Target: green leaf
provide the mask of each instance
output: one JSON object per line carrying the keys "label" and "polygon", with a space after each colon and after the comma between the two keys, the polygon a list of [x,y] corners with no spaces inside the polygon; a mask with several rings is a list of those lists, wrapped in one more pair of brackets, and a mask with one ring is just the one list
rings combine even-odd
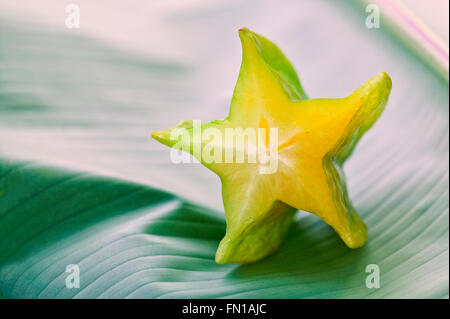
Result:
{"label": "green leaf", "polygon": [[[364,12],[340,5],[313,1],[309,4],[267,5],[259,21],[252,14],[254,7],[239,8],[239,16],[208,12],[208,18],[197,19],[206,27],[195,28],[188,13],[176,23],[184,32],[172,30],[173,42],[160,44],[160,51],[170,52],[188,33],[208,43],[207,50],[196,41],[182,48],[197,59],[175,61],[124,51],[85,36],[50,30],[11,19],[0,19],[0,291],[2,298],[174,298],[178,297],[199,298],[227,297],[264,298],[448,298],[448,86],[415,57],[381,31],[363,28]],[[344,97],[361,82],[383,69],[392,76],[394,85],[390,101],[379,122],[365,135],[344,167],[353,204],[367,224],[370,239],[365,247],[355,250],[348,249],[328,226],[313,215],[300,213],[277,253],[257,263],[248,265],[217,265],[213,256],[225,229],[218,178],[197,164],[181,165],[169,163],[169,150],[150,139],[150,131],[163,129],[184,118],[208,119],[225,117],[239,65],[239,41],[234,34],[243,17],[245,24],[278,41],[301,74],[303,83],[313,98],[323,92],[331,97]],[[77,263],[80,268],[80,289],[66,289],[66,266]],[[365,284],[369,263],[380,266],[381,284],[380,289],[368,289]],[[283,29],[267,23],[276,9],[286,18]],[[158,30],[168,28],[164,21]]]}
{"label": "green leaf", "polygon": [[[440,256],[445,255],[445,249],[438,244],[445,239],[446,228],[445,217],[439,217],[439,204],[427,211],[425,207],[405,217],[406,222],[412,226],[402,233],[402,223],[393,223],[386,213],[375,210],[377,220],[369,216],[375,239],[361,250],[349,250],[330,229],[311,215],[306,215],[294,226],[282,248],[278,253],[257,263],[245,266],[219,265],[214,262],[214,255],[219,241],[224,235],[225,225],[223,219],[215,217],[209,210],[184,202],[173,196],[157,190],[116,180],[63,171],[50,167],[27,163],[15,163],[1,161],[2,196],[0,221],[1,247],[0,287],[5,298],[86,298],[227,297],[317,297],[321,298],[385,296],[364,287],[366,265],[378,260],[383,276],[383,283],[389,290],[389,296],[419,296],[442,297],[447,289],[445,281],[432,281],[433,276],[445,276],[445,267],[439,266]],[[80,268],[80,289],[66,289],[66,265],[77,264]],[[420,275],[423,267],[427,269],[434,268],[434,272]],[[431,226],[422,220],[437,217]],[[428,288],[414,291],[408,290],[410,286]],[[395,205],[388,203],[386,210],[391,210]],[[412,275],[415,282],[409,283]]]}

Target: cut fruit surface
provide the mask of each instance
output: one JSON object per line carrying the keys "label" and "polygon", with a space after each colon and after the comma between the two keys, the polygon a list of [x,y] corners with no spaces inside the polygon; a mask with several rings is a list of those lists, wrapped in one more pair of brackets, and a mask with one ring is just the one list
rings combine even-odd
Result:
{"label": "cut fruit surface", "polygon": [[153,137],[165,145],[188,152],[220,177],[227,227],[226,235],[221,242],[216,254],[216,263],[247,263],[256,261],[277,250],[287,232],[297,209],[313,213],[333,227],[349,248],[360,248],[367,240],[366,226],[358,216],[348,197],[342,165],[352,152],[358,141],[379,117],[385,106],[391,89],[391,80],[385,72],[378,74],[348,96],[340,99],[308,99],[291,64],[276,45],[265,38],[244,28],[239,31],[243,50],[242,64],[227,119],[196,125],[195,121],[185,121],[166,131],[154,132]]}

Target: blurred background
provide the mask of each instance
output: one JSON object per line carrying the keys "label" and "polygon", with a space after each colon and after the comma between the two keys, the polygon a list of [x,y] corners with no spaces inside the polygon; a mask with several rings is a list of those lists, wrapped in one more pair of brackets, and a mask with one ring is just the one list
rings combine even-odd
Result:
{"label": "blurred background", "polygon": [[[393,25],[389,5],[384,12],[380,1],[380,28],[366,28],[366,3],[362,1],[261,1],[77,1],[81,28],[68,28],[66,8],[71,2],[42,0],[30,2],[1,0],[0,4],[2,115],[1,151],[16,156],[36,158],[82,169],[88,169],[145,183],[172,191],[179,178],[171,175],[171,171],[150,169],[156,165],[167,166],[168,150],[161,155],[154,150],[165,150],[149,139],[150,131],[167,128],[187,118],[210,120],[225,117],[240,65],[241,51],[236,29],[245,26],[271,39],[280,46],[296,67],[303,85],[310,97],[343,97],[367,79],[385,69],[393,79],[395,87],[392,94],[390,111],[394,113],[395,105],[407,103],[403,98],[433,99],[440,88],[428,82],[419,84],[419,79],[434,72],[432,59],[420,54],[427,42],[421,38],[423,46],[409,46],[408,37],[401,33],[403,24]],[[448,1],[435,0],[432,5],[417,0],[399,1],[448,47]],[[207,190],[194,188],[184,195],[220,209],[219,191],[210,197],[202,194]],[[215,178],[195,165],[189,170],[188,180],[197,179],[200,185],[218,184]],[[393,117],[385,115],[384,122],[392,121]],[[406,130],[396,127],[396,134]]]}
{"label": "blurred background", "polygon": [[[256,269],[214,265],[212,259],[206,268],[193,263],[191,271],[202,271],[214,269],[218,288],[211,291],[175,292],[184,287],[158,287],[160,294],[172,291],[174,296],[315,297],[448,297],[448,78],[449,2],[444,0],[371,1],[289,0],[282,1],[232,0],[120,1],[0,0],[0,175],[5,175],[18,163],[31,163],[69,172],[82,172],[96,178],[111,177],[118,181],[155,189],[207,210],[224,228],[220,181],[216,176],[197,164],[174,165],[170,162],[169,150],[150,138],[151,131],[166,129],[185,119],[213,120],[226,117],[241,61],[241,50],[237,30],[244,26],[274,41],[292,62],[308,95],[312,98],[344,96],[380,71],[386,71],[393,79],[393,88],[387,108],[372,130],[364,137],[345,167],[351,197],[369,227],[369,243],[359,264],[379,261],[389,273],[384,282],[393,282],[385,292],[360,290],[354,285],[364,281],[352,266],[350,255],[342,250],[344,259],[328,256],[324,247],[310,250],[312,256],[323,254],[322,265],[329,259],[340,273],[332,288],[305,284],[318,275],[313,267],[279,270],[292,285],[281,291],[274,290],[275,283],[261,279],[257,287],[247,287],[242,278],[267,275],[261,269],[271,269],[271,274],[277,274],[276,259]],[[34,292],[33,283],[25,290],[11,283],[15,275],[6,275],[5,265],[23,270],[30,261],[19,252],[14,260],[3,258],[3,273],[0,267],[0,291],[5,296],[55,296],[72,297],[45,290]],[[19,195],[41,185],[41,173],[27,172],[20,183],[4,183],[0,191],[4,212],[38,194]],[[368,28],[366,6],[371,3],[377,5],[380,11],[379,27]],[[71,2],[79,7],[79,28],[68,28],[66,8]],[[299,216],[300,225],[317,225],[320,221],[303,212]],[[47,278],[60,273],[61,268],[53,268],[47,277],[36,277],[35,284],[45,286]],[[154,296],[147,290],[138,290],[133,294],[104,295],[141,297]],[[298,246],[288,244],[301,264],[306,261]],[[92,298],[101,295],[97,286],[84,295]],[[39,269],[30,269],[26,276],[35,276]],[[312,227],[311,239],[322,228]],[[299,227],[290,238],[294,244],[296,231],[305,232]],[[46,201],[59,201],[58,197],[46,197]],[[208,247],[213,254],[215,242]],[[190,280],[190,274],[178,281]],[[140,280],[151,280],[144,275]]]}

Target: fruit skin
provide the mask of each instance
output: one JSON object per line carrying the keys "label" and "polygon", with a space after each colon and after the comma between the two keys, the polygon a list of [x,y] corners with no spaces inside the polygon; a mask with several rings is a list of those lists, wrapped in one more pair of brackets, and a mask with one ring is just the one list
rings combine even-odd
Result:
{"label": "fruit skin", "polygon": [[[244,28],[239,30],[243,51],[242,63],[227,119],[201,124],[202,131],[212,127],[224,134],[226,128],[249,128],[278,127],[281,144],[278,148],[280,166],[274,175],[261,175],[258,170],[260,163],[210,163],[203,160],[195,150],[198,146],[202,147],[210,140],[202,135],[200,140],[194,138],[193,121],[185,121],[168,131],[154,132],[152,136],[163,144],[190,152],[204,165],[217,174],[222,182],[222,193],[227,223],[226,235],[219,244],[215,259],[217,263],[248,263],[256,261],[276,251],[282,242],[293,221],[297,209],[304,210],[316,215],[333,227],[349,248],[360,248],[367,240],[367,231],[364,222],[359,218],[348,197],[342,165],[351,154],[360,138],[376,121],[386,105],[392,84],[388,75],[382,71],[344,99],[308,99],[291,64],[278,47],[263,37]],[[171,133],[180,128],[186,129],[191,138],[187,141],[174,138]]]}

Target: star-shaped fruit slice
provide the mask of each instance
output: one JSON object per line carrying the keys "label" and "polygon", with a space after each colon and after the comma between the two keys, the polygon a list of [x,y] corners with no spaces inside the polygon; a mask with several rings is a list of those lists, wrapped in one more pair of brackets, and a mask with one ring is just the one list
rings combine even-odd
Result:
{"label": "star-shaped fruit slice", "polygon": [[358,216],[348,197],[342,165],[352,152],[360,138],[376,121],[386,105],[391,88],[391,79],[383,72],[370,79],[345,98],[333,99],[308,99],[291,64],[277,46],[265,38],[244,28],[238,31],[243,47],[242,63],[228,117],[224,119],[205,123],[190,120],[166,131],[153,132],[152,136],[165,145],[191,154],[220,177],[227,228],[216,254],[216,263],[248,263],[256,261],[277,250],[291,225],[296,211],[301,210],[314,214],[333,227],[348,247],[357,248],[365,244],[367,237],[366,226]]}

